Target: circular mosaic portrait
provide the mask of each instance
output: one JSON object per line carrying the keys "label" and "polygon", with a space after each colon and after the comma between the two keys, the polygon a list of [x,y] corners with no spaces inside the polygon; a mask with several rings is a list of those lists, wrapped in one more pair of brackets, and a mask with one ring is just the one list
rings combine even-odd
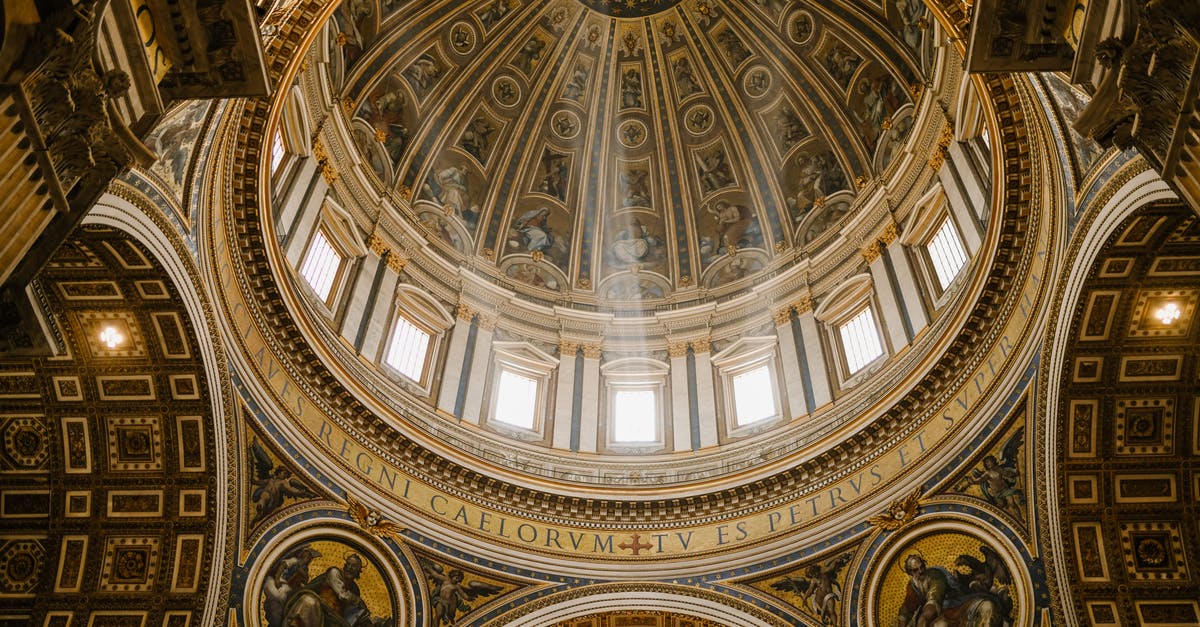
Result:
{"label": "circular mosaic portrait", "polygon": [[876,593],[876,623],[881,625],[959,627],[1008,627],[1018,624],[1015,619],[1020,613],[1020,590],[1009,562],[989,543],[969,534],[956,531],[931,532],[908,541],[890,556],[883,568]]}
{"label": "circular mosaic portrait", "polygon": [[259,602],[259,624],[265,627],[390,627],[402,624],[397,594],[391,585],[385,571],[371,553],[342,540],[322,537],[314,537],[288,547],[268,564],[257,594]]}

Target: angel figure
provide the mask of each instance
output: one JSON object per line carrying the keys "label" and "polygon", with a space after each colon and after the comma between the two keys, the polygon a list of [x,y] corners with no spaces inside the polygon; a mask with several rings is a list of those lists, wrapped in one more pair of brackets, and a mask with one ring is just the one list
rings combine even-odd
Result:
{"label": "angel figure", "polygon": [[259,441],[255,439],[251,441],[250,449],[254,471],[252,482],[254,488],[251,495],[254,507],[255,514],[249,526],[253,527],[282,506],[287,497],[303,499],[318,497],[302,481],[283,465],[275,465]]}
{"label": "angel figure", "polygon": [[989,455],[983,459],[983,469],[974,469],[966,485],[977,485],[985,498],[991,503],[1003,509],[1018,519],[1023,519],[1023,510],[1024,495],[1020,485],[1020,472],[1017,466],[1019,450],[1023,444],[1024,427],[1019,427],[1003,445],[999,458],[993,455]]}
{"label": "angel figure", "polygon": [[451,569],[447,574],[441,565],[427,560],[421,560],[423,570],[431,584],[431,593],[432,625],[454,625],[459,611],[469,612],[472,608],[467,603],[481,597],[494,595],[502,591],[501,586],[479,581],[464,582],[465,574],[460,569]]}
{"label": "angel figure", "polygon": [[819,619],[822,625],[833,625],[837,623],[838,606],[842,596],[842,590],[837,580],[840,572],[851,561],[851,555],[845,554],[819,563],[811,564],[805,571],[803,576],[798,578],[786,576],[772,584],[773,589],[785,592],[791,592],[801,597],[806,605]]}

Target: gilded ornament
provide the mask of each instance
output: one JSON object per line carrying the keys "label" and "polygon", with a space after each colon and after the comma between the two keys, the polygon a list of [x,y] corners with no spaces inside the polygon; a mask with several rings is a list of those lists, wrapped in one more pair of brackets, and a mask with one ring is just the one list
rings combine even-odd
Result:
{"label": "gilded ornament", "polygon": [[889,245],[898,238],[898,226],[894,221],[890,221],[885,226],[878,239],[885,245]]}
{"label": "gilded ornament", "polygon": [[881,514],[868,518],[868,523],[887,531],[894,531],[903,527],[910,523],[916,516],[923,491],[923,486],[918,486],[908,495],[891,503]]}
{"label": "gilded ornament", "polygon": [[599,359],[602,355],[603,350],[601,345],[597,344],[582,344],[580,347],[586,359]]}
{"label": "gilded ornament", "polygon": [[789,306],[775,310],[772,314],[773,323],[777,326],[781,326],[789,323],[791,318],[792,311],[792,307]]}
{"label": "gilded ornament", "polygon": [[673,342],[668,344],[668,356],[672,358],[685,357],[687,354],[689,346],[687,342]]}
{"label": "gilded ornament", "polygon": [[402,272],[408,263],[408,259],[405,258],[393,251],[389,251],[386,258],[388,268],[398,274]]}
{"label": "gilded ornament", "polygon": [[369,509],[349,493],[346,494],[347,511],[351,517],[356,522],[365,530],[375,536],[400,540],[405,528],[398,524],[384,518],[381,512]]}
{"label": "gilded ornament", "polygon": [[697,353],[705,353],[711,351],[711,339],[707,338],[695,339],[691,344],[693,351]]}
{"label": "gilded ornament", "polygon": [[372,232],[368,239],[368,247],[371,252],[381,257],[382,257],[391,251],[387,243],[383,238],[379,236],[377,232]]}
{"label": "gilded ornament", "polygon": [[801,315],[813,311],[814,308],[811,296],[803,296],[792,305],[797,315]]}
{"label": "gilded ornament", "polygon": [[878,242],[873,242],[861,250],[862,257],[869,263],[872,263],[880,257],[881,253],[881,248]]}
{"label": "gilded ornament", "polygon": [[578,343],[562,341],[559,346],[559,351],[560,357],[564,358],[569,357],[573,358],[576,354],[579,348],[579,344]]}
{"label": "gilded ornament", "polygon": [[470,322],[474,318],[476,311],[468,305],[464,303],[460,303],[456,306],[455,313],[457,318],[466,322]]}

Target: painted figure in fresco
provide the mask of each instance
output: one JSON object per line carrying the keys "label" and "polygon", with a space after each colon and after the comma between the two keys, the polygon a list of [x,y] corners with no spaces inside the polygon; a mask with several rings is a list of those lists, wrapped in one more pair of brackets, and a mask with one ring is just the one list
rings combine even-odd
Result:
{"label": "painted figure in fresco", "polygon": [[977,485],[987,500],[1008,512],[1018,519],[1023,519],[1022,507],[1024,500],[1024,494],[1020,487],[1021,474],[1018,468],[1018,454],[1023,443],[1024,427],[1019,427],[1005,443],[998,458],[992,454],[983,459],[983,468],[973,470],[968,483]]}
{"label": "painted figure in fresco", "polygon": [[508,4],[508,0],[494,0],[489,7],[479,14],[480,19],[486,29],[490,29],[500,21],[503,17],[509,13],[510,9]]}
{"label": "painted figure in fresco", "polygon": [[690,60],[685,56],[678,58],[672,62],[672,69],[678,94],[681,99],[701,91],[701,89],[696,79]]}
{"label": "painted figure in fresco", "polygon": [[833,625],[837,624],[840,601],[842,597],[842,591],[837,579],[841,570],[850,562],[851,556],[847,554],[826,561],[808,566],[801,578],[785,577],[771,585],[776,590],[793,592],[802,598],[807,606],[821,621],[821,625]]}
{"label": "painted figure in fresco", "polygon": [[825,60],[826,69],[839,85],[845,86],[861,62],[861,57],[847,47],[841,44],[836,44],[830,51]]}
{"label": "painted figure in fresco", "polygon": [[911,554],[904,560],[904,569],[909,577],[904,601],[897,615],[895,627],[1004,627],[1006,620],[1005,604],[998,596],[990,591],[974,590],[959,576],[942,567],[929,567],[923,557],[917,554]]}
{"label": "painted figure in fresco", "polygon": [[504,590],[499,586],[479,581],[464,582],[465,574],[460,569],[453,569],[446,573],[441,565],[427,560],[421,560],[422,567],[431,584],[430,603],[432,611],[431,624],[435,626],[446,625],[454,625],[459,611],[469,612],[472,608],[467,603],[481,596],[492,596]]}
{"label": "painted figure in fresco", "polygon": [[653,235],[641,222],[639,218],[635,216],[627,228],[621,229],[616,235],[611,248],[613,256],[619,264],[624,266],[645,261],[651,253],[656,252],[662,244],[661,240]]}
{"label": "painted figure in fresco", "polygon": [[546,43],[535,37],[531,37],[518,51],[514,59],[514,63],[524,74],[529,75],[540,60],[545,47]]}
{"label": "painted figure in fresco", "polygon": [[369,19],[374,11],[374,3],[370,0],[349,0],[341,5],[335,15],[341,29],[336,39],[343,52],[344,66],[348,68],[360,57],[366,46],[366,35],[364,35]]}
{"label": "painted figure in fresco", "polygon": [[896,0],[896,8],[899,14],[902,25],[901,33],[907,45],[914,50],[919,50],[923,36],[923,32],[928,26],[925,4],[920,0]]}
{"label": "painted figure in fresco", "polygon": [[253,489],[251,496],[255,513],[250,523],[252,528],[273,513],[283,505],[286,498],[310,499],[318,497],[299,478],[294,476],[288,468],[282,465],[275,465],[264,448],[257,439],[252,439],[250,449],[254,474],[252,481]]}
{"label": "painted figure in fresco", "polygon": [[482,163],[486,160],[486,154],[491,144],[491,136],[495,129],[491,125],[485,117],[475,117],[467,126],[460,140],[460,146]]}
{"label": "painted figure in fresco", "polygon": [[716,40],[719,45],[730,62],[735,67],[741,64],[751,54],[735,32],[730,28],[726,28],[716,35]]}
{"label": "painted figure in fresco", "polygon": [[550,251],[556,244],[556,238],[548,223],[550,212],[550,208],[542,206],[525,212],[514,221],[513,228],[519,236],[522,245],[526,251],[531,252],[539,251],[544,252]]}
{"label": "painted figure in fresco", "polygon": [[346,556],[342,568],[333,566],[291,595],[289,599],[283,624],[287,627],[380,627],[394,623],[389,618],[371,616],[370,610],[362,599],[357,581],[362,572],[363,562],[359,555],[352,553]]}
{"label": "painted figure in fresco", "polygon": [[364,107],[362,114],[372,125],[377,131],[381,131],[387,136],[383,143],[390,157],[394,163],[401,158],[409,133],[404,121],[406,98],[401,88],[397,87],[387,91],[378,90],[369,97],[369,107]]}
{"label": "painted figure in fresco", "polygon": [[782,12],[786,5],[785,0],[754,0],[754,3],[766,10],[773,16],[777,16]]}
{"label": "painted figure in fresco", "polygon": [[795,195],[787,200],[793,213],[797,222],[803,220],[816,199],[825,197],[847,186],[844,173],[831,150],[816,154],[802,154],[796,160]]}
{"label": "painted figure in fresco", "polygon": [[650,207],[650,192],[648,182],[648,171],[641,168],[630,168],[622,170],[619,174],[620,184],[622,195],[622,207]]}
{"label": "painted figure in fresco", "polygon": [[642,99],[643,91],[640,71],[635,68],[630,68],[625,70],[621,78],[621,108],[638,108],[642,107]]}
{"label": "painted figure in fresco", "polygon": [[784,150],[788,149],[797,143],[807,135],[807,130],[803,122],[789,104],[784,104],[779,110],[775,119],[778,135]]}
{"label": "painted figure in fresco", "polygon": [[441,74],[442,68],[436,59],[428,53],[423,53],[410,65],[403,71],[403,75],[407,78],[418,98],[422,98],[437,81]]}
{"label": "painted figure in fresco", "polygon": [[752,213],[745,205],[733,204],[724,200],[718,200],[714,206],[708,206],[707,211],[716,219],[717,240],[721,249],[744,246],[746,242],[745,236],[752,222]]}
{"label": "painted figure in fresco", "polygon": [[538,187],[538,191],[555,197],[564,202],[566,198],[568,176],[569,172],[567,163],[568,159],[567,155],[559,154],[548,150],[543,152],[541,162],[543,175]]}
{"label": "painted figure in fresco", "polygon": [[733,177],[724,150],[717,149],[706,155],[695,155],[699,179],[704,193],[710,193],[733,183]]}
{"label": "painted figure in fresco", "polygon": [[590,75],[587,67],[583,65],[577,65],[572,73],[571,78],[565,86],[563,92],[563,97],[578,102],[582,99],[587,87],[587,83]]}
{"label": "painted figure in fresco", "polygon": [[792,21],[792,36],[795,41],[800,42],[805,42],[811,35],[813,31],[813,24],[811,18],[805,14],[800,14]]}
{"label": "painted figure in fresco", "polygon": [[452,209],[460,215],[471,209],[469,196],[467,171],[465,165],[450,165],[436,172],[436,179],[441,188],[439,199],[445,207]]}
{"label": "painted figure in fresco", "polygon": [[309,581],[309,567],[313,559],[322,555],[309,544],[305,543],[294,548],[284,555],[271,569],[263,585],[264,599],[264,610],[268,627],[283,627],[288,602],[292,595]]}

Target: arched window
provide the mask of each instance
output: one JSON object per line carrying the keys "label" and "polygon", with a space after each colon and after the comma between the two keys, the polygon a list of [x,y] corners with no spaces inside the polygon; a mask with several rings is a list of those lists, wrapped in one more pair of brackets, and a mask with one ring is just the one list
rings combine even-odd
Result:
{"label": "arched window", "polygon": [[432,388],[433,368],[445,332],[453,323],[452,318],[434,301],[424,293],[408,285],[400,285],[397,290],[391,324],[382,355],[382,363],[391,371],[399,375],[423,393],[428,394]]}
{"label": "arched window", "polygon": [[542,439],[546,434],[545,426],[548,413],[552,373],[557,366],[557,359],[526,342],[499,341],[493,343],[490,403],[487,415],[488,426],[512,436],[524,439]]}
{"label": "arched window", "polygon": [[884,333],[879,321],[872,280],[870,274],[860,274],[845,281],[831,293],[814,313],[815,317],[825,324],[825,339],[833,348],[833,365],[840,388],[856,384],[863,373],[869,370],[870,366],[882,362],[887,353]]}
{"label": "arched window", "polygon": [[666,441],[666,413],[668,365],[652,359],[636,357],[613,360],[601,367],[605,393],[605,430],[608,447],[619,452],[624,451],[662,448]]}
{"label": "arched window", "polygon": [[365,255],[367,251],[357,232],[349,215],[330,199],[325,199],[300,261],[298,272],[320,302],[331,312],[345,285],[351,262]]}
{"label": "arched window", "polygon": [[732,435],[766,424],[785,415],[778,368],[778,340],[773,337],[744,337],[711,357],[720,377],[720,386],[727,423],[727,431]]}
{"label": "arched window", "polygon": [[969,260],[969,253],[958,225],[949,209],[948,201],[940,186],[936,186],[918,201],[920,207],[900,238],[915,259],[915,271],[933,310],[939,309],[945,302],[945,295],[960,277]]}

